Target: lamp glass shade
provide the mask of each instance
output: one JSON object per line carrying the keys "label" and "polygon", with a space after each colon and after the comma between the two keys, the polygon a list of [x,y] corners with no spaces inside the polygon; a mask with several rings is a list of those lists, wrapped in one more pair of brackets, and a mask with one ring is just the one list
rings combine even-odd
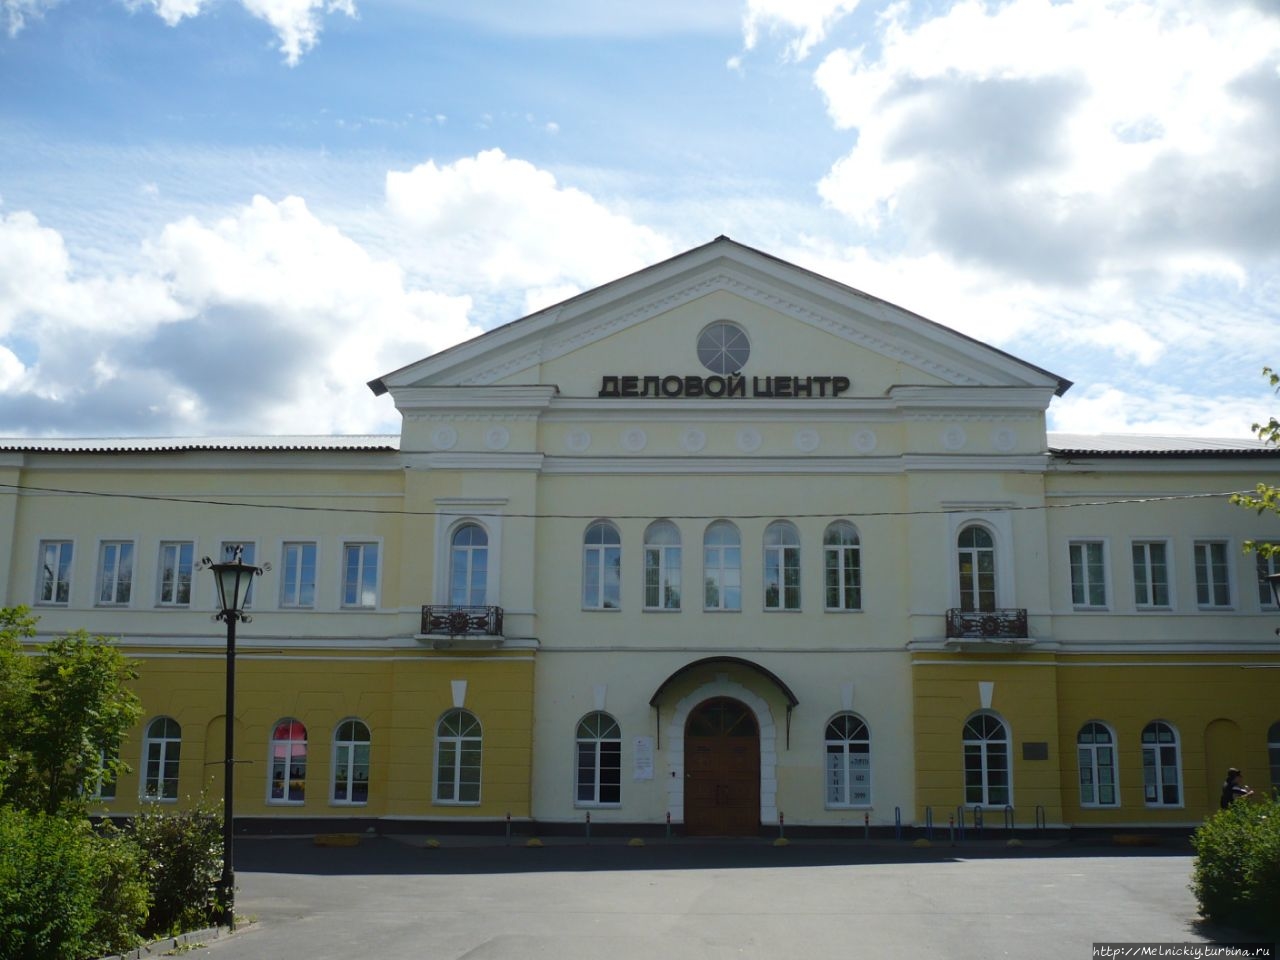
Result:
{"label": "lamp glass shade", "polygon": [[258,568],[241,562],[212,564],[218,589],[219,603],[222,610],[241,611],[253,576],[258,572]]}

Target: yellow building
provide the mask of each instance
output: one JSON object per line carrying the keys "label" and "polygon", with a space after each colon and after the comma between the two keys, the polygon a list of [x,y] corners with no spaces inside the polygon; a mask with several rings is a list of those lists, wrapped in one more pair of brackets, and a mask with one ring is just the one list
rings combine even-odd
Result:
{"label": "yellow building", "polygon": [[317,821],[466,828],[512,820],[558,830],[591,821],[619,831],[673,824],[689,833],[753,834],[766,829],[942,824],[951,816],[1051,826],[1192,825],[1214,806],[1228,764],[1280,783],[1280,614],[1242,540],[1280,536],[1275,522],[1229,505],[1224,494],[1277,475],[1277,451],[1252,442],[1047,435],[1044,411],[1070,382],[893,305],[722,238],[374,380],[403,416],[400,436],[0,441],[0,581],[7,605],[32,604],[46,636],[81,627],[114,637],[139,664],[146,718],[121,749],[134,771],[102,804],[115,815],[221,788],[225,631],[213,621],[214,583],[197,562],[241,546],[249,563],[267,564],[238,633],[236,810],[247,826],[310,827]]}

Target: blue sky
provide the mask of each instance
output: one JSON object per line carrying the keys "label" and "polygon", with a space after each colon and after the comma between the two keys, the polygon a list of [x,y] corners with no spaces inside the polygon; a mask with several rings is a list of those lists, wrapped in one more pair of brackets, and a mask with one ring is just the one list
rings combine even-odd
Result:
{"label": "blue sky", "polygon": [[1015,0],[997,3],[851,0],[653,0],[649,3],[381,0],[0,0],[0,433],[73,436],[396,431],[396,411],[364,382],[464,338],[723,233],[926,315],[1075,381],[1050,410],[1052,429],[1244,436],[1275,407],[1259,368],[1280,362],[1280,163],[1280,12],[1266,0]]}

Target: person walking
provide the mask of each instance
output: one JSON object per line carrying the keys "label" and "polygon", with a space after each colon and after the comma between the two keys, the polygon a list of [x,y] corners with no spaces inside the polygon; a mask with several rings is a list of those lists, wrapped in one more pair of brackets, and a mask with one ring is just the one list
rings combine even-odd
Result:
{"label": "person walking", "polygon": [[1235,800],[1250,797],[1254,791],[1247,785],[1243,783],[1242,771],[1236,768],[1229,768],[1223,785],[1220,802],[1220,808],[1226,811]]}

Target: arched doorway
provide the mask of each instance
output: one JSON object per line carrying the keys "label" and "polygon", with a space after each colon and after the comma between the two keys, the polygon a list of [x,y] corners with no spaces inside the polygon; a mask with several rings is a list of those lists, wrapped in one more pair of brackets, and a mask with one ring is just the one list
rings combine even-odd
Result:
{"label": "arched doorway", "polygon": [[690,713],[685,728],[685,774],[684,811],[685,830],[688,835],[711,836],[755,836],[760,827],[760,736],[755,714],[740,701],[724,696],[703,701]]}

